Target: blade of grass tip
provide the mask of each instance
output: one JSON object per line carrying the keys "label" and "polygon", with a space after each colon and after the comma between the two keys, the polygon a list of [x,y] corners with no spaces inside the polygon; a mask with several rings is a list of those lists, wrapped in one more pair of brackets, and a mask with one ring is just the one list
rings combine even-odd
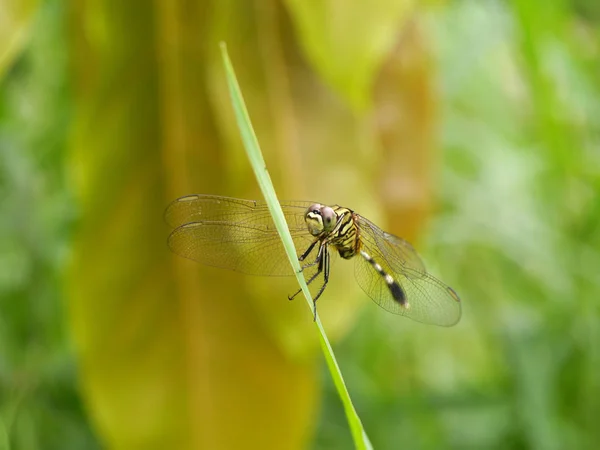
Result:
{"label": "blade of grass tip", "polygon": [[[221,43],[221,51],[231,99],[237,122],[248,157],[281,239],[309,307],[313,312],[314,305],[299,264],[293,242],[282,210],[280,206],[263,158],[258,141],[254,132],[233,67],[228,55],[225,43]],[[317,316],[316,325],[318,330],[322,350],[329,370],[344,408],[356,448],[370,450],[372,446],[352,402],[335,357],[333,351],[319,317]]]}

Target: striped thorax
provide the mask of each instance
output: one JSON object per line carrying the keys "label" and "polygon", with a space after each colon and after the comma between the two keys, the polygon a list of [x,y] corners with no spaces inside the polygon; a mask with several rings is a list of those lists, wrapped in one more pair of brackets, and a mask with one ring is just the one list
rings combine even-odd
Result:
{"label": "striped thorax", "polygon": [[332,245],[343,259],[349,259],[356,255],[360,250],[359,229],[355,222],[355,213],[350,209],[339,206],[330,207],[319,204],[313,204],[307,210],[305,214],[305,219],[309,232],[314,236],[319,238],[322,244]]}
{"label": "striped thorax", "polygon": [[359,253],[384,280],[393,298],[404,308],[410,308],[406,295],[399,283],[389,274],[367,252],[361,250],[360,229],[357,224],[357,216],[352,210],[337,205],[333,207],[326,206],[319,204],[313,204],[306,210],[305,219],[309,232],[320,240],[322,246],[332,245],[343,259],[350,259]]}

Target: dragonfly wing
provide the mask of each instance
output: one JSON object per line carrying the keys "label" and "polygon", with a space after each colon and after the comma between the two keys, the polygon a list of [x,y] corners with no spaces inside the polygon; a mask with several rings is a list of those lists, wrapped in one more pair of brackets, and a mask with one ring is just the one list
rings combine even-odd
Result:
{"label": "dragonfly wing", "polygon": [[[252,225],[260,225],[269,229],[275,230],[274,225],[267,204],[263,201],[248,200],[217,196],[195,194],[179,198],[171,203],[165,211],[165,220],[173,229],[188,223],[214,221],[234,223],[244,223]],[[306,229],[306,224],[304,220],[304,214],[311,202],[282,202],[281,205],[288,227],[292,231],[296,230],[301,231]]]}
{"label": "dragonfly wing", "polygon": [[[214,221],[216,222],[194,222],[180,226],[171,233],[168,240],[169,246],[173,252],[183,257],[211,266],[234,270],[248,274],[257,275],[284,276],[293,275],[293,271],[284,249],[280,238],[276,231],[267,231],[241,225]],[[297,255],[302,254],[312,241],[308,233],[301,234],[295,233],[294,242],[297,249]]]}
{"label": "dragonfly wing", "polygon": [[[459,297],[454,290],[426,272],[422,273],[417,277],[407,277],[403,271],[396,271],[379,247],[363,243],[363,251],[371,258],[371,262],[361,255],[355,256],[355,278],[360,286],[379,306],[390,312],[408,317],[419,322],[443,326],[452,326],[460,320],[461,314],[461,305]],[[400,290],[391,288],[391,283],[396,283]],[[403,302],[398,300],[399,293],[403,298]]]}
{"label": "dragonfly wing", "polygon": [[[265,202],[206,195],[191,195],[176,200],[170,204],[165,213],[165,220],[175,229],[169,237],[169,246],[174,253],[207,265],[234,270],[252,275],[293,275],[293,271],[289,262],[267,206]],[[306,228],[304,213],[309,204],[305,202],[289,202],[281,204],[286,221],[292,235],[298,256],[302,254],[313,240]]]}
{"label": "dragonfly wing", "polygon": [[405,240],[392,234],[385,232],[367,219],[358,215],[358,224],[360,231],[360,236],[362,241],[371,248],[375,247],[383,254],[387,262],[394,272],[399,272],[408,278],[419,278],[425,276],[427,272],[423,262],[411,244]]}

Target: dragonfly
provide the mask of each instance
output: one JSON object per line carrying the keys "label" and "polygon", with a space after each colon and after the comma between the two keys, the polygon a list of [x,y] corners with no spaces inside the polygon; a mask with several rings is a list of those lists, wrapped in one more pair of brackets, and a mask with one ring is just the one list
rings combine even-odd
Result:
{"label": "dragonfly", "polygon": [[[423,262],[411,244],[405,240],[382,230],[372,222],[349,208],[337,205],[329,206],[314,202],[280,202],[295,247],[298,260],[313,295],[314,317],[316,321],[316,302],[328,286],[332,258],[339,256],[343,260],[354,260],[354,272],[357,283],[374,302],[385,310],[423,323],[444,326],[454,326],[461,318],[461,300],[454,290],[427,272]],[[274,276],[290,276],[294,273],[266,203],[262,201],[246,200],[220,196],[195,194],[182,197],[172,202],[165,211],[165,220],[173,229],[168,238],[168,247],[177,255],[207,265],[236,271],[251,275]],[[291,300],[302,291],[298,290],[287,298]]]}

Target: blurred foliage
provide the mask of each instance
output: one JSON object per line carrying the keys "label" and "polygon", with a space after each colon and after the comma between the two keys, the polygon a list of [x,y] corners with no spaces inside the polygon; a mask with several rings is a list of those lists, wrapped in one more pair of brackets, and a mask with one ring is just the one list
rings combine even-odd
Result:
{"label": "blurred foliage", "polygon": [[[319,306],[326,328],[341,340],[334,347],[352,397],[375,449],[594,448],[600,440],[597,418],[600,414],[600,120],[600,13],[594,0],[535,2],[527,0],[434,2],[409,11],[410,2],[359,2],[355,9],[339,2],[206,2],[155,2],[152,10],[144,3],[43,1],[33,16],[35,2],[14,2],[0,1],[0,366],[0,448],[27,449],[137,448],[293,448],[344,449],[352,446],[343,411],[326,371],[314,376],[318,353],[305,305],[280,300],[295,287],[284,280],[256,279],[189,264],[167,255],[160,214],[168,200],[193,191],[252,198],[258,195],[232,120],[216,43],[226,39],[279,196],[343,204],[354,208],[392,232],[415,239],[431,270],[462,294],[464,320],[452,330],[427,327],[386,314],[366,300],[343,261],[336,263],[331,287]],[[320,415],[317,410],[319,382],[323,387]]]}
{"label": "blurred foliage", "polygon": [[0,78],[4,72],[22,51],[23,47],[27,43],[28,30],[31,20],[37,8],[38,4],[38,0],[3,0],[0,4]]}
{"label": "blurred foliage", "polygon": [[351,9],[334,0],[319,1],[285,0],[290,9],[291,17],[298,29],[298,37],[308,57],[315,68],[332,88],[339,91],[357,108],[364,108],[371,104],[371,87],[373,79],[380,68],[381,62],[393,48],[397,40],[398,30],[402,28],[414,4],[413,0],[378,0],[367,2],[355,2]]}
{"label": "blurred foliage", "polygon": [[63,275],[75,211],[72,195],[66,179],[67,130],[71,111],[67,67],[64,5],[56,0],[46,3],[34,19],[32,26],[38,32],[32,33],[24,52],[20,54],[4,77],[0,96],[0,449],[70,449],[95,448],[95,440],[89,429],[77,388],[76,373],[71,344],[67,337],[66,318],[61,298],[61,279]]}
{"label": "blurred foliage", "polygon": [[[427,240],[428,255],[439,264],[439,271],[463,296],[465,316],[458,328],[450,333],[398,324],[370,310],[337,352],[350,386],[363,386],[353,394],[375,448],[536,448],[540,449],[595,448],[600,439],[600,430],[594,425],[600,411],[600,277],[597,270],[600,265],[600,176],[599,127],[600,87],[597,19],[579,14],[584,3],[551,2],[543,4],[525,0],[509,2],[455,2],[434,10],[427,19],[438,49],[444,171],[438,187],[439,209],[432,221]],[[335,407],[334,389],[328,384],[318,436],[318,448],[348,448],[350,441],[339,441],[344,419]]]}

